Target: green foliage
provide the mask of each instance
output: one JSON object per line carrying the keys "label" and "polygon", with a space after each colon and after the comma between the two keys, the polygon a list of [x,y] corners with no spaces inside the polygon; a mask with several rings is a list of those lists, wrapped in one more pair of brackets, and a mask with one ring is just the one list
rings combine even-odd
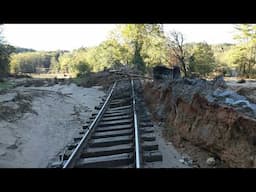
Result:
{"label": "green foliage", "polygon": [[161,29],[160,25],[138,24],[129,24],[125,25],[117,25],[116,29],[112,31],[108,39],[97,46],[89,48],[76,50],[71,53],[65,53],[60,56],[57,66],[55,60],[52,61],[53,65],[51,66],[52,70],[57,71],[63,72],[74,73],[78,74],[82,71],[87,71],[89,70],[95,72],[103,70],[105,68],[117,68],[124,65],[134,67],[143,72],[145,72],[146,67],[151,67],[158,64],[162,63],[166,63],[167,59],[167,46],[165,38],[163,32]]}
{"label": "green foliage", "polygon": [[132,62],[135,66],[137,70],[142,71],[140,72],[145,73],[145,64],[142,57],[140,52],[141,50],[140,44],[139,46],[136,42],[135,47],[135,51],[134,56]]}
{"label": "green foliage", "polygon": [[124,65],[134,67],[143,72],[145,72],[146,67],[151,67],[160,64],[166,64],[167,62],[168,52],[166,40],[161,25],[153,24],[128,24],[124,25],[117,25],[116,29],[112,31],[108,39],[95,47],[78,49],[71,52],[63,52],[59,51],[55,52],[26,52],[29,50],[19,48],[18,54],[12,54],[11,65],[11,71],[15,73],[20,72],[39,72],[41,68],[47,68],[46,73],[49,69],[52,72],[58,72],[71,73],[76,75],[86,73],[89,71],[97,72],[102,70],[105,68],[117,68]]}
{"label": "green foliage", "polygon": [[123,42],[123,46],[125,46],[128,52],[133,57],[128,57],[128,63],[131,63],[135,67],[140,70],[145,71],[145,67],[150,67],[154,66],[158,64],[166,64],[168,55],[167,49],[167,45],[166,38],[160,25],[156,24],[128,24],[126,25],[119,26],[119,33],[118,37],[120,42]]}
{"label": "green foliage", "polygon": [[204,76],[208,74],[213,71],[216,65],[215,64],[215,60],[213,51],[210,46],[206,43],[199,43],[193,48],[193,52],[191,57],[190,58],[189,66],[192,73],[193,72],[197,72],[202,75]]}
{"label": "green foliage", "polygon": [[55,55],[55,53],[50,53],[41,51],[39,52],[25,52],[11,55],[11,60],[10,64],[11,72],[14,73],[20,72],[27,73],[43,72],[47,72],[49,69],[51,65],[52,57],[56,56]]}
{"label": "green foliage", "polygon": [[94,71],[97,71],[105,69],[103,68],[108,68],[112,67],[117,66],[121,63],[125,64],[126,63],[127,65],[127,60],[131,59],[130,58],[130,56],[126,47],[122,46],[116,39],[110,39],[101,43],[98,47],[93,50],[94,53],[91,56],[89,51],[89,54],[88,52],[89,58],[88,63],[94,66]]}
{"label": "green foliage", "polygon": [[9,65],[10,59],[10,55],[15,49],[14,47],[10,45],[0,44],[0,74],[5,74],[9,72]]}
{"label": "green foliage", "polygon": [[52,58],[51,65],[51,71],[55,72],[59,72],[68,73],[76,75],[80,73],[82,74],[88,72],[86,71],[90,71],[90,68],[88,64],[86,59],[86,55],[87,53],[85,49],[77,49],[79,50],[75,50],[71,53],[61,53],[59,54],[57,60],[56,57]]}
{"label": "green foliage", "polygon": [[233,37],[238,41],[238,44],[234,47],[232,61],[242,76],[250,77],[255,75],[256,69],[256,25],[254,24],[241,24],[234,26],[236,27],[238,33]]}
{"label": "green foliage", "polygon": [[0,33],[0,79],[1,77],[1,76],[6,75],[9,71],[10,54],[15,51],[15,48],[12,46],[4,43],[4,39],[2,35],[1,34],[1,30]]}

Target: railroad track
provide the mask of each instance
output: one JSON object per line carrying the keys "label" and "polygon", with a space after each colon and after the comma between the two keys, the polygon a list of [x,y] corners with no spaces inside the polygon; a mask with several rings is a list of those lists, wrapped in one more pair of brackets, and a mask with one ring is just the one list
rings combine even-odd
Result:
{"label": "railroad track", "polygon": [[143,101],[141,84],[139,80],[128,79],[115,82],[108,95],[104,98],[102,102],[96,109],[99,109],[98,113],[94,113],[88,122],[88,125],[83,126],[83,130],[78,137],[74,138],[74,143],[68,146],[61,163],[61,168],[142,168],[147,162],[162,161],[162,156],[158,149],[158,145],[155,141],[154,130]]}

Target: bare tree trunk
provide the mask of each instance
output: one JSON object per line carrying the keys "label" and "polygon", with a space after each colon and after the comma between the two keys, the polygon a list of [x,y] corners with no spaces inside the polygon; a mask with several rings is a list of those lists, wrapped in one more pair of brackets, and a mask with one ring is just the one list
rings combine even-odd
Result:
{"label": "bare tree trunk", "polygon": [[186,67],[185,58],[184,43],[183,45],[184,39],[183,34],[179,32],[174,31],[170,33],[170,37],[169,38],[170,42],[170,46],[173,52],[175,57],[177,58],[181,65],[181,67],[184,73],[185,77],[187,76],[187,72]]}
{"label": "bare tree trunk", "polygon": [[187,77],[186,65],[183,59],[180,60],[181,62],[184,74],[185,77]]}
{"label": "bare tree trunk", "polygon": [[246,66],[244,62],[243,67],[243,75],[245,75],[245,66]]}

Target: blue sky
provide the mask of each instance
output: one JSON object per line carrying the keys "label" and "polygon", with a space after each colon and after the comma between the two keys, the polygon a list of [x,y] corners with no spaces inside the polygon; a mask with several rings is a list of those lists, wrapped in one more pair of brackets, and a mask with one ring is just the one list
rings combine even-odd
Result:
{"label": "blue sky", "polygon": [[[32,48],[38,50],[45,50],[47,51],[61,49],[70,50],[78,48],[83,46],[88,47],[98,45],[102,41],[106,39],[110,31],[115,28],[115,24],[3,24],[3,35],[5,36],[5,40],[9,43],[16,46],[28,48]],[[164,30],[167,35],[169,31],[174,30],[182,32],[184,35],[186,42],[196,42],[205,41],[212,44],[221,43],[234,43],[233,39],[234,31],[234,24],[164,24]]]}

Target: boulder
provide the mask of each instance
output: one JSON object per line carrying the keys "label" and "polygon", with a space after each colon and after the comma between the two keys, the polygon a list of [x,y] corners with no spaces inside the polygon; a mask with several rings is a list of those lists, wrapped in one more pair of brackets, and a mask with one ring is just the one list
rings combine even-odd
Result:
{"label": "boulder", "polygon": [[216,163],[214,158],[212,157],[211,157],[206,160],[206,164],[210,166],[214,166],[215,164]]}

